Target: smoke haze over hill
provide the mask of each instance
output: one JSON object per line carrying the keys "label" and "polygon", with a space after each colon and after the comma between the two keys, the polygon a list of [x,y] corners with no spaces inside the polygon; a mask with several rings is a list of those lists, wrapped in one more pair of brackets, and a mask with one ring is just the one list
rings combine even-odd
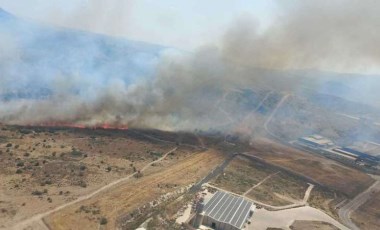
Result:
{"label": "smoke haze over hill", "polygon": [[[300,2],[290,7],[283,6],[283,11],[268,29],[260,31],[255,21],[249,17],[242,17],[235,22],[217,45],[201,47],[194,53],[168,52],[166,48],[147,44],[130,42],[77,31],[44,27],[8,16],[2,11],[0,18],[0,31],[2,35],[0,39],[0,95],[10,95],[3,99],[0,106],[0,122],[15,124],[36,124],[56,122],[66,122],[90,125],[105,124],[120,124],[141,127],[151,127],[169,129],[206,129],[225,122],[226,117],[217,107],[226,90],[262,85],[279,90],[297,90],[301,83],[300,78],[292,78],[293,69],[331,70],[341,72],[377,73],[380,61],[380,54],[377,43],[380,39],[380,4],[375,1],[351,1],[328,3],[317,1]],[[357,99],[365,101],[377,94],[376,87],[380,85],[377,77],[356,78],[343,80],[352,85],[365,79],[368,91]],[[36,97],[29,95],[20,98],[20,91],[31,89],[45,89],[45,95]],[[233,116],[240,113],[243,108],[232,105],[227,112]],[[308,81],[319,84],[320,80],[313,78]]]}

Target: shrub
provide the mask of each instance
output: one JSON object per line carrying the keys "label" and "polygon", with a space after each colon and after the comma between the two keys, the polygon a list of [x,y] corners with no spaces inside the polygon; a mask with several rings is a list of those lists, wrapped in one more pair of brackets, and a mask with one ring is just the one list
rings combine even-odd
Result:
{"label": "shrub", "polygon": [[108,221],[105,217],[101,217],[100,222],[101,225],[105,225],[109,222]]}
{"label": "shrub", "polygon": [[43,192],[36,190],[32,192],[32,195],[39,196],[43,195]]}
{"label": "shrub", "polygon": [[75,157],[80,157],[84,154],[83,153],[79,151],[74,149],[71,153],[72,156]]}
{"label": "shrub", "polygon": [[82,180],[79,182],[79,185],[84,188],[88,187],[87,186],[86,182]]}
{"label": "shrub", "polygon": [[32,133],[32,131],[24,129],[23,129],[19,131],[20,133],[24,134],[28,134]]}
{"label": "shrub", "polygon": [[16,174],[21,174],[22,172],[22,170],[21,169],[17,169],[16,172]]}
{"label": "shrub", "polygon": [[153,156],[158,157],[162,157],[163,154],[159,152],[152,152],[154,151],[150,152],[150,155]]}
{"label": "shrub", "polygon": [[139,171],[135,174],[135,178],[141,178],[143,175],[144,174],[140,171]]}

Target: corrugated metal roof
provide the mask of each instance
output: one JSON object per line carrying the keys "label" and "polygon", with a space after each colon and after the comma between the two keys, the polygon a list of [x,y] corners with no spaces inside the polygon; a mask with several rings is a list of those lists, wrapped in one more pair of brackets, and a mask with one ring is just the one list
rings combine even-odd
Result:
{"label": "corrugated metal roof", "polygon": [[246,221],[247,218],[252,207],[253,203],[248,201],[241,197],[235,196],[231,194],[221,191],[217,191],[215,195],[211,198],[204,208],[205,215],[217,221],[229,224],[238,228],[241,229]]}

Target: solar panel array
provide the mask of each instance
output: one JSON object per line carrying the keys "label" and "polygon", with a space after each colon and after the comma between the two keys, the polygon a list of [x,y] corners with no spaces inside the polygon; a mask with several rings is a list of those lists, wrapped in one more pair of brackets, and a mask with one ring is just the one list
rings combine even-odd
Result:
{"label": "solar panel array", "polygon": [[215,220],[220,222],[227,223],[240,229],[242,228],[248,216],[253,203],[246,200],[241,197],[235,196],[226,192],[218,191],[207,203],[204,208],[205,215],[210,217]]}

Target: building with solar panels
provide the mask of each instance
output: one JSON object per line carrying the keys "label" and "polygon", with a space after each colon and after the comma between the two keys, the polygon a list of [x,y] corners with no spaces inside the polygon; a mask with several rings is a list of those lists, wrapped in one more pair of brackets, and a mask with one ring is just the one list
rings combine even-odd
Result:
{"label": "building with solar panels", "polygon": [[202,225],[210,227],[217,230],[239,230],[243,229],[248,220],[252,215],[255,209],[255,205],[251,202],[241,197],[236,196],[229,193],[218,191],[214,195],[205,205],[201,205],[201,210],[197,210],[197,214],[195,222],[197,226]]}

